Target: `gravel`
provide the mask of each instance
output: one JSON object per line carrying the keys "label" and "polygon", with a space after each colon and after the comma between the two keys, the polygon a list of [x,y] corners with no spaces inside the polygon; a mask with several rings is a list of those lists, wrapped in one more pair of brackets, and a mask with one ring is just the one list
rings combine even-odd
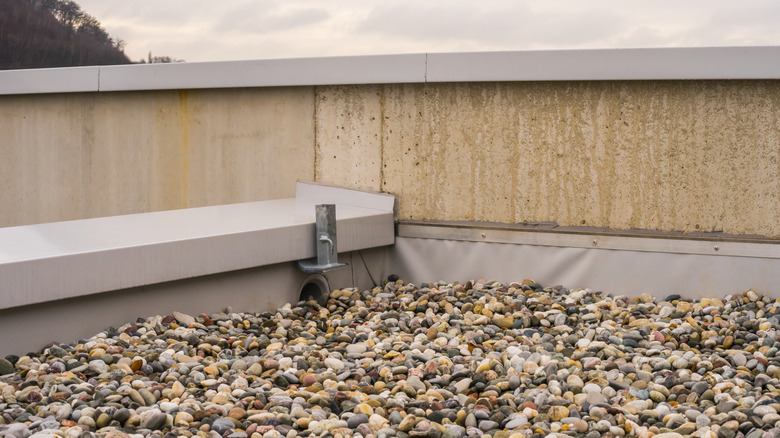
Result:
{"label": "gravel", "polygon": [[142,319],[70,345],[52,345],[33,355],[0,358],[0,436],[17,437],[92,436],[309,437],[452,437],[489,435],[499,438],[541,436],[738,437],[780,437],[780,342],[780,303],[751,290],[720,298],[688,300],[680,296],[626,298],[583,289],[544,287],[536,282],[500,283],[481,279],[469,282],[409,284],[391,277],[373,290],[342,289],[333,291],[323,306],[311,300],[260,314],[230,312],[195,316],[179,313]]}

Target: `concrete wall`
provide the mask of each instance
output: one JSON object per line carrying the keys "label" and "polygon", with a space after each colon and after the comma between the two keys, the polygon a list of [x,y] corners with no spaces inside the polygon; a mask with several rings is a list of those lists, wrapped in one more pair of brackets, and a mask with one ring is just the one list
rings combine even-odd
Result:
{"label": "concrete wall", "polygon": [[388,191],[399,196],[400,218],[511,222],[555,221],[562,225],[673,231],[712,231],[780,237],[780,80],[762,81],[618,81],[407,84],[319,87],[316,95],[317,176],[320,181],[358,188]]}
{"label": "concrete wall", "polygon": [[435,83],[95,93],[0,96],[0,226],[269,199],[292,196],[295,180],[309,180],[393,193],[399,196],[399,218],[513,222],[542,221],[620,229],[637,228],[670,231],[721,231],[734,234],[756,234],[780,238],[780,80],[737,80],[733,81],[607,81]]}
{"label": "concrete wall", "polygon": [[294,197],[296,179],[313,179],[314,171],[313,134],[313,87],[308,87],[273,88],[22,95],[0,96],[0,226],[9,226],[259,200]]}

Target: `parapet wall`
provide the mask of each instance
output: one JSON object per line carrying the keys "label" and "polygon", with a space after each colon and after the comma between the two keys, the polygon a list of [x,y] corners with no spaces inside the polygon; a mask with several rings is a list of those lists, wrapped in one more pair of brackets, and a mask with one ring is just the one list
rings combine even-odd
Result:
{"label": "parapet wall", "polygon": [[[259,75],[257,80],[206,81],[180,89],[155,85],[153,74],[148,85],[122,87],[99,74],[112,89],[65,93],[54,89],[12,91],[24,72],[0,72],[0,182],[0,226],[5,226],[290,197],[296,180],[309,180],[397,194],[400,219],[461,220],[510,223],[554,221],[562,225],[691,232],[721,231],[727,234],[780,236],[780,48],[740,49],[662,49],[646,51],[523,52],[495,55],[469,68],[469,57],[482,59],[486,54],[415,55],[347,61],[351,83],[335,85],[339,64],[331,58],[310,62],[329,68],[321,80],[297,77],[288,83]],[[241,70],[243,64],[208,63],[183,65],[110,67],[138,81],[135,73],[190,74],[203,69]],[[460,79],[445,65],[463,65]],[[636,66],[636,59],[645,60],[647,74]],[[674,65],[682,53],[691,62]],[[385,67],[379,72],[368,69],[377,62]],[[354,71],[368,68],[363,80]],[[393,77],[392,66],[404,71]],[[506,73],[498,76],[485,65]],[[552,81],[543,81],[545,67]],[[46,72],[56,77],[60,68]],[[587,59],[601,63],[597,69]]]}
{"label": "parapet wall", "polygon": [[561,225],[673,231],[720,231],[733,234],[755,234],[780,237],[780,81],[736,81],[632,81],[459,83],[318,87],[316,94],[316,176],[319,181],[359,188],[385,191],[398,195],[401,219],[426,219],[484,221],[507,223],[553,221]]}

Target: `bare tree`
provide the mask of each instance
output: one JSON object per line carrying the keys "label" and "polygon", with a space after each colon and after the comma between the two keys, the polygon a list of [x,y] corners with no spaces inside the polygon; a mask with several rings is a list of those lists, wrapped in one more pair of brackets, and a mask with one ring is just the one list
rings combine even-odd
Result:
{"label": "bare tree", "polygon": [[126,64],[131,62],[122,51],[125,45],[124,41],[118,38],[114,39],[102,28],[98,20],[85,12],[72,0],[0,0],[0,69],[20,68],[55,67],[78,65]]}

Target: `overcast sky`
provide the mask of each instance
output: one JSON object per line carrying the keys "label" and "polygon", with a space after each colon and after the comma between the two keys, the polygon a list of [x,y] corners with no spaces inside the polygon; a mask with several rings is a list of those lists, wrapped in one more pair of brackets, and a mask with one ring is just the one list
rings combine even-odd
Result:
{"label": "overcast sky", "polygon": [[690,46],[780,45],[780,0],[534,0],[225,0],[76,0],[83,10],[97,18],[110,34],[127,41],[125,51],[134,62],[151,53],[156,56],[170,56],[192,62],[206,61],[373,54],[471,51]]}

